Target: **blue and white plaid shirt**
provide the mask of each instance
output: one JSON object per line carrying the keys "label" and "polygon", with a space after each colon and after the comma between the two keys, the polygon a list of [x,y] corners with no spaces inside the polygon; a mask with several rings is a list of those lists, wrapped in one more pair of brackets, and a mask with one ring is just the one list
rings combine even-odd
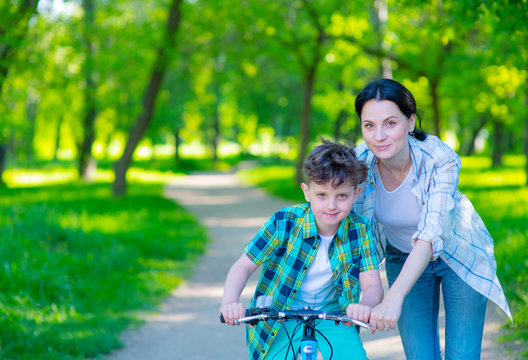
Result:
{"label": "blue and white plaid shirt", "polygon": [[[433,250],[433,259],[440,257],[470,286],[497,304],[508,317],[512,319],[508,304],[496,273],[493,241],[483,222],[466,196],[460,193],[458,185],[461,162],[459,156],[448,146],[435,136],[430,135],[422,142],[409,135],[409,140],[413,169],[411,189],[418,201],[420,212],[420,218],[417,231],[412,236],[413,243],[418,239],[431,242]],[[376,253],[379,264],[384,257],[386,238],[382,225],[375,219],[375,195],[377,158],[363,142],[355,148],[358,159],[364,161],[369,168],[368,180],[361,185],[361,192],[354,205],[354,211],[365,216],[371,220],[373,233],[376,239]]]}

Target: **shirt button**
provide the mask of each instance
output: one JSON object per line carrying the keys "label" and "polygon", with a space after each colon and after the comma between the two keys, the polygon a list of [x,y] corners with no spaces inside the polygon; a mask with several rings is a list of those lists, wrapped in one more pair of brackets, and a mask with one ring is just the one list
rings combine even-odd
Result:
{"label": "shirt button", "polygon": [[293,290],[293,293],[296,293],[297,291],[298,290]]}

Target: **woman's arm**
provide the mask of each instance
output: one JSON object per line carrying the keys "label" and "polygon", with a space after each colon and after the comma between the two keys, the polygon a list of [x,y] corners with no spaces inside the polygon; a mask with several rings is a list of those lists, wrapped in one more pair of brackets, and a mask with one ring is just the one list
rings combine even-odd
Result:
{"label": "woman's arm", "polygon": [[226,323],[231,325],[235,325],[235,320],[245,316],[245,306],[239,302],[240,296],[250,276],[258,267],[245,253],[232,265],[225,282],[222,304],[220,310]]}
{"label": "woman's arm", "polygon": [[431,259],[432,253],[432,247],[430,242],[417,239],[413,248],[404,264],[403,268],[382,302],[372,310],[370,321],[371,329],[384,330],[395,329],[401,313],[402,304],[404,299],[420,276]]}

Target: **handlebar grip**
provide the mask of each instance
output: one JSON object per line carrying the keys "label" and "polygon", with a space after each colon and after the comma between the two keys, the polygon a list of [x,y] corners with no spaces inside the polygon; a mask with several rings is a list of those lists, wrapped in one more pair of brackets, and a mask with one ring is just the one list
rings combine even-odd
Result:
{"label": "handlebar grip", "polygon": [[[251,309],[246,309],[245,312],[245,316],[247,317],[253,315],[253,313]],[[225,321],[224,317],[222,313],[220,313],[219,320],[220,318],[220,323],[225,323]]]}

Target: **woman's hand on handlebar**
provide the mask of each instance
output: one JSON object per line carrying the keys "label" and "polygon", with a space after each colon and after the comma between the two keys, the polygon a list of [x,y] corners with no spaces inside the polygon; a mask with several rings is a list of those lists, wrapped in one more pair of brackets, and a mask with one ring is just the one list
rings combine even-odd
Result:
{"label": "woman's hand on handlebar", "polygon": [[226,324],[233,325],[240,325],[235,323],[235,321],[240,318],[245,317],[245,313],[246,309],[243,303],[229,303],[227,304],[221,304],[220,311],[224,318]]}
{"label": "woman's hand on handlebar", "polygon": [[396,329],[397,323],[399,319],[401,314],[401,310],[403,299],[393,299],[385,298],[384,301],[373,309],[370,320],[370,326],[371,330],[388,331]]}

